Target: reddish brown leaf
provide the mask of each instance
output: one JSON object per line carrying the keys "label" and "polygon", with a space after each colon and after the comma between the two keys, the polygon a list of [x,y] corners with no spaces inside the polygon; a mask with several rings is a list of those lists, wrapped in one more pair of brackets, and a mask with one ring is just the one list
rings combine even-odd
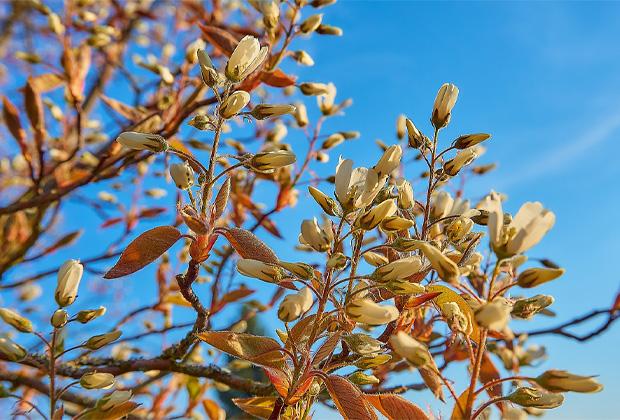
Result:
{"label": "reddish brown leaf", "polygon": [[429,418],[427,414],[417,405],[408,401],[404,398],[395,394],[366,394],[365,399],[375,407],[379,411],[390,420],[428,420]]}
{"label": "reddish brown leaf", "polygon": [[286,368],[285,359],[279,343],[271,338],[242,333],[236,333],[229,331],[209,331],[197,335],[201,340],[222,351],[234,356],[251,362],[257,365],[267,367],[283,370]]}
{"label": "reddish brown leaf", "polygon": [[152,218],[157,216],[167,211],[167,209],[162,207],[153,207],[155,208],[150,208],[142,210],[138,215],[138,218]]}
{"label": "reddish brown leaf", "polygon": [[469,393],[467,388],[458,398],[454,405],[452,413],[450,419],[453,420],[462,420],[465,416],[465,411]]}
{"label": "reddish brown leaf", "polygon": [[198,24],[203,33],[205,39],[224,55],[229,56],[231,55],[238,43],[238,39],[229,32],[221,28],[209,25]]}
{"label": "reddish brown leaf", "polygon": [[30,81],[35,90],[41,93],[43,93],[54,90],[59,87],[65,82],[62,76],[54,73],[46,73],[40,75],[31,77]]}
{"label": "reddish brown leaf", "polygon": [[360,420],[377,419],[377,417],[364,398],[364,394],[353,384],[345,378],[335,375],[329,375],[325,380],[326,387],[340,414],[347,420]]}
{"label": "reddish brown leaf", "polygon": [[[500,374],[498,370],[495,366],[490,358],[486,352],[483,356],[479,377],[480,382],[484,384],[495,380],[500,379]],[[490,397],[494,398],[502,395],[502,385],[503,384],[499,383],[486,389],[487,392]],[[501,404],[497,404],[498,408],[503,412],[503,404],[499,403]]]}
{"label": "reddish brown leaf", "polygon": [[29,79],[26,84],[24,90],[24,102],[27,116],[34,131],[40,131],[44,129],[44,109],[40,94],[35,88],[31,80]]}
{"label": "reddish brown leaf", "polygon": [[11,103],[7,97],[3,97],[3,118],[5,123],[11,134],[17,142],[24,157],[30,164],[31,158],[26,141],[26,133],[21,124],[17,108]]}
{"label": "reddish brown leaf", "polygon": [[266,244],[250,231],[240,228],[232,228],[219,230],[228,240],[232,246],[242,258],[248,258],[268,263],[277,264],[279,260],[274,252]]}
{"label": "reddish brown leaf", "polygon": [[231,303],[237,301],[246,297],[254,293],[256,291],[248,288],[242,287],[241,288],[228,292],[223,296],[220,301],[224,303]]}
{"label": "reddish brown leaf", "polygon": [[60,238],[53,244],[47,248],[43,252],[43,254],[48,254],[53,252],[63,247],[71,245],[81,234],[83,230],[79,230],[67,234]]}
{"label": "reddish brown leaf", "polygon": [[143,113],[134,108],[115,99],[108,97],[104,95],[100,95],[100,99],[109,107],[116,112],[125,118],[133,122],[137,121],[143,118]]}
{"label": "reddish brown leaf", "polygon": [[331,355],[334,350],[338,344],[340,340],[340,334],[341,333],[337,332],[330,336],[320,347],[315,354],[313,360],[313,365],[317,365]]}
{"label": "reddish brown leaf", "polygon": [[413,296],[409,298],[405,305],[405,309],[412,309],[419,306],[428,301],[433,299],[441,294],[443,292],[433,292],[431,293],[425,293],[417,296]]}
{"label": "reddish brown leaf", "polygon": [[122,217],[118,217],[116,218],[112,218],[107,220],[102,223],[100,227],[102,228],[106,228],[117,224],[122,221],[123,221],[123,218]]}
{"label": "reddish brown leaf", "polygon": [[117,262],[103,277],[107,279],[119,278],[133,273],[141,269],[158,258],[181,238],[181,233],[175,228],[171,226],[160,226],[145,232],[131,242],[123,252]]}
{"label": "reddish brown leaf", "polygon": [[279,87],[281,88],[289,86],[294,85],[297,77],[285,74],[281,69],[277,69],[272,72],[262,72],[260,76],[261,81],[266,84],[273,87]]}

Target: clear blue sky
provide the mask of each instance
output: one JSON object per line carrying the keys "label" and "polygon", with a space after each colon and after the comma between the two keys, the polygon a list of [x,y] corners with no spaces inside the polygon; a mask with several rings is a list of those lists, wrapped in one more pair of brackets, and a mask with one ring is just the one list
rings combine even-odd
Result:
{"label": "clear blue sky", "polygon": [[[428,117],[437,88],[444,82],[454,82],[461,91],[447,136],[479,131],[493,134],[482,162],[499,162],[495,174],[469,182],[466,191],[475,198],[493,188],[509,195],[508,210],[515,212],[523,201],[540,200],[557,214],[557,223],[549,235],[529,254],[533,257],[549,257],[567,269],[565,277],[534,292],[555,295],[558,320],[567,319],[591,307],[608,307],[620,284],[615,258],[620,228],[612,219],[620,205],[619,166],[620,138],[620,48],[619,3],[605,2],[513,2],[491,3],[342,1],[326,11],[325,21],[344,28],[343,38],[315,41],[309,51],[318,64],[304,73],[308,80],[333,80],[341,97],[354,97],[354,105],[334,127],[360,129],[363,138],[340,149],[343,155],[368,164],[376,158],[371,144],[378,138],[394,142],[394,120],[402,112],[429,131]],[[599,374],[607,389],[596,395],[568,394],[564,406],[547,413],[548,418],[619,418],[620,366],[617,355],[620,326],[583,345],[559,337],[543,340],[552,358],[531,373],[549,368],[561,368],[584,374]],[[420,402],[428,399],[421,394]]]}
{"label": "clear blue sky", "polygon": [[[318,64],[299,70],[301,81],[335,82],[339,98],[353,97],[354,103],[345,117],[332,120],[325,127],[326,133],[344,129],[361,130],[362,138],[339,147],[336,152],[361,164],[372,164],[378,156],[374,141],[378,137],[389,143],[394,142],[395,119],[401,112],[412,118],[422,129],[430,130],[428,120],[436,91],[443,82],[454,82],[461,91],[445,141],[467,132],[487,132],[493,134],[482,162],[499,162],[495,174],[469,182],[465,192],[476,199],[492,188],[508,194],[507,210],[515,212],[523,201],[540,200],[557,214],[556,226],[530,256],[551,258],[568,270],[563,278],[534,292],[555,295],[558,320],[546,322],[551,325],[594,307],[608,307],[620,284],[614,257],[620,250],[616,242],[620,232],[616,212],[620,205],[618,156],[620,152],[620,48],[617,44],[620,34],[620,3],[560,2],[533,3],[368,2],[343,1],[325,10],[324,22],[344,28],[343,38],[317,36],[292,46],[307,49]],[[610,332],[583,345],[561,338],[538,340],[547,346],[552,360],[526,373],[534,374],[549,368],[568,369],[579,374],[599,374],[606,391],[595,395],[569,394],[563,406],[546,414],[551,418],[617,418],[620,364],[615,353],[620,337],[620,324]],[[76,310],[106,302],[112,296],[134,309],[155,299],[149,269],[128,281],[105,282],[90,275],[83,287],[97,290],[101,293],[76,304]],[[98,237],[109,232],[98,228],[101,221],[83,206],[71,205],[67,224],[84,226],[87,230],[78,247],[58,254],[58,259],[90,257],[100,251]],[[316,205],[302,203],[276,220],[288,238],[296,238],[299,228],[298,220],[320,214]],[[408,396],[425,407],[430,398],[426,392]],[[320,172],[332,174],[337,160],[337,154]],[[447,417],[453,404],[450,399],[447,406],[432,404]],[[303,140],[291,130],[291,144],[302,144]],[[156,204],[173,204],[173,187],[168,197]],[[43,283],[51,293],[53,278]],[[411,175],[423,171],[420,167],[408,169]],[[282,249],[283,243],[271,240],[271,244]],[[112,312],[109,319],[117,319],[119,312]],[[109,323],[102,321],[98,328],[105,329]],[[92,188],[93,196],[104,186]],[[418,382],[417,374],[406,382]],[[328,416],[320,410],[315,418]],[[45,267],[32,267],[34,273]]]}

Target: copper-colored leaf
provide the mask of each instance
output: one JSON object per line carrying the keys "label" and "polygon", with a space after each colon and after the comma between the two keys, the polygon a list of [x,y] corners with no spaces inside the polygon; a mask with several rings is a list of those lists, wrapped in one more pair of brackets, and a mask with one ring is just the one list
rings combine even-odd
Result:
{"label": "copper-colored leaf", "polygon": [[231,355],[251,362],[257,365],[282,369],[286,368],[285,359],[279,343],[271,338],[242,333],[237,333],[229,331],[209,331],[198,334],[198,337],[203,341],[218,349]]}
{"label": "copper-colored leaf", "polygon": [[229,303],[235,302],[248,296],[254,293],[256,291],[245,287],[241,287],[241,288],[230,291],[225,294],[220,300],[220,302]]}
{"label": "copper-colored leaf", "polygon": [[139,111],[133,107],[119,101],[115,99],[108,97],[104,95],[100,95],[100,99],[109,107],[116,112],[125,118],[133,122],[135,122],[143,118],[143,113]]}
{"label": "copper-colored leaf", "polygon": [[273,411],[273,410],[277,397],[262,397],[240,398],[232,398],[233,403],[239,407],[243,411],[253,416],[264,419],[268,419]]}
{"label": "copper-colored leaf", "polygon": [[35,88],[31,80],[29,79],[26,84],[24,90],[24,100],[26,113],[33,129],[36,131],[40,131],[44,129],[44,109],[40,94]]}
{"label": "copper-colored leaf", "polygon": [[426,420],[430,418],[420,407],[400,396],[395,394],[366,394],[365,399],[375,407],[379,411],[390,420]]}
{"label": "copper-colored leaf", "polygon": [[296,81],[296,77],[289,75],[285,74],[282,70],[278,69],[272,72],[262,72],[260,78],[262,82],[270,86],[275,87],[281,87],[281,88],[294,85]]}
{"label": "copper-colored leaf", "polygon": [[41,93],[49,92],[61,86],[65,82],[62,76],[55,73],[46,73],[40,75],[31,77],[30,81],[35,90]]}
{"label": "copper-colored leaf", "polygon": [[19,113],[17,109],[10,101],[7,97],[3,97],[3,118],[6,125],[12,135],[17,141],[22,149],[22,154],[26,149],[26,133],[21,124],[19,117]]}
{"label": "copper-colored leaf", "polygon": [[78,239],[82,232],[82,230],[76,230],[78,231],[71,232],[65,235],[59,239],[53,244],[44,250],[43,254],[48,254],[57,250],[64,247],[71,245],[74,241]]}
{"label": "copper-colored leaf", "polygon": [[202,404],[204,409],[210,420],[223,420],[226,418],[226,414],[224,410],[220,407],[218,403],[213,400],[209,399],[203,399]]}
{"label": "copper-colored leaf", "polygon": [[234,50],[238,43],[238,39],[229,32],[221,28],[209,25],[198,24],[203,33],[205,39],[218,50],[226,56],[230,56]]}
{"label": "copper-colored leaf", "polygon": [[347,420],[358,420],[377,419],[377,417],[364,398],[364,394],[353,384],[345,378],[335,375],[329,375],[325,380],[326,387],[340,414]]}
{"label": "copper-colored leaf", "polygon": [[218,192],[214,201],[212,212],[212,220],[214,221],[220,218],[224,211],[228,202],[231,186],[231,182],[229,177],[227,177],[225,182],[223,183]]}
{"label": "copper-colored leaf", "polygon": [[276,390],[281,397],[285,398],[288,394],[291,383],[291,378],[282,370],[265,367],[264,369],[265,373]]}
{"label": "copper-colored leaf", "polygon": [[[500,373],[486,352],[483,356],[480,370],[479,379],[481,383],[485,384],[495,380],[500,379]],[[486,388],[488,395],[493,398],[497,397],[502,395],[502,383],[497,383],[496,385]],[[503,410],[503,404],[499,403],[498,406],[500,410]]]}
{"label": "copper-colored leaf", "polygon": [[325,341],[320,347],[315,354],[313,360],[313,365],[317,365],[324,360],[330,355],[331,355],[334,350],[338,344],[340,340],[340,332],[336,332],[325,340]]}
{"label": "copper-colored leaf", "polygon": [[450,419],[453,420],[462,420],[465,416],[465,411],[469,393],[467,388],[458,398],[454,405],[452,413]]}
{"label": "copper-colored leaf", "polygon": [[181,232],[177,229],[171,226],[160,226],[147,231],[142,234],[131,242],[123,252],[117,262],[103,277],[107,279],[112,279],[122,277],[133,273],[141,269],[158,258],[181,238]]}
{"label": "copper-colored leaf", "polygon": [[87,411],[81,413],[79,418],[82,420],[115,420],[120,419],[125,417],[133,411],[140,406],[140,404],[132,401],[126,401],[119,404],[114,405],[113,408],[104,411],[98,408],[94,408]]}
{"label": "copper-colored leaf", "polygon": [[409,298],[405,304],[405,309],[412,309],[419,306],[428,301],[433,299],[438,296],[443,292],[439,292],[425,293],[417,296],[413,296]]}
{"label": "copper-colored leaf", "polygon": [[274,251],[255,235],[250,231],[240,228],[231,228],[220,231],[228,240],[232,246],[242,258],[249,258],[267,263],[278,264],[278,259]]}
{"label": "copper-colored leaf", "polygon": [[202,403],[203,407],[209,418],[209,420],[225,420],[226,416],[226,412],[218,403],[213,400],[209,399],[203,399]]}

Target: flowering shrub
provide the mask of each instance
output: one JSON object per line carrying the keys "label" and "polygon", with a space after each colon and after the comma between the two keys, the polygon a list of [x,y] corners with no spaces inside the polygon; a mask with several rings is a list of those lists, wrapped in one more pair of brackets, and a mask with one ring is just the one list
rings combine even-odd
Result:
{"label": "flowering shrub", "polygon": [[[0,290],[18,290],[18,299],[3,298],[4,336],[0,338],[0,397],[17,400],[14,411],[53,419],[174,418],[225,418],[229,401],[250,416],[273,419],[309,419],[318,403],[337,409],[342,418],[433,418],[427,402],[406,391],[429,389],[455,420],[486,417],[493,408],[512,420],[560,406],[567,392],[599,392],[602,388],[595,378],[551,369],[532,378],[520,371],[546,356],[544,348],[529,344],[532,337],[553,333],[584,341],[602,332],[617,319],[618,303],[553,328],[514,332],[510,319],[533,319],[550,312],[554,297],[529,292],[565,274],[550,260],[528,261],[528,254],[555,224],[555,215],[538,202],[525,202],[514,216],[503,211],[504,195],[492,191],[477,203],[463,198],[462,177],[490,173],[494,166],[476,164],[491,136],[480,132],[447,139],[441,130],[460,121],[454,115],[460,90],[449,82],[440,87],[430,111],[430,125],[423,129],[404,116],[398,117],[395,144],[385,146],[373,167],[355,167],[353,160],[340,158],[333,176],[321,178],[311,169],[328,161],[340,144],[357,139],[357,131],[323,132],[331,119],[343,114],[352,101],[337,102],[334,84],[299,80],[279,67],[287,59],[309,67],[315,63],[306,51],[289,49],[306,35],[341,36],[342,29],[328,25],[330,0],[226,2],[163,2],[69,1],[61,11],[34,0],[3,5],[12,21],[1,41],[13,50],[13,59],[30,69],[26,80],[9,80],[3,100],[5,134],[15,142],[0,162],[0,275]],[[73,246],[81,230],[64,231],[61,205],[71,196],[105,216],[102,228],[124,226],[123,234],[92,257]],[[114,315],[104,307],[76,311],[71,309],[88,295],[83,276],[96,276],[100,282],[154,282],[156,296],[143,295],[144,306],[132,308],[119,301]],[[308,219],[300,222],[297,259],[285,260],[261,238],[267,235],[285,239],[272,218],[295,204],[307,191]],[[52,271],[33,272],[33,262],[48,261],[63,247],[75,257]],[[167,183],[177,188],[177,207],[147,207],[142,198],[165,196]],[[586,336],[574,335],[567,328],[597,316],[607,317],[604,325]],[[180,330],[184,335],[159,351],[140,340]],[[256,317],[269,312],[280,321],[271,334],[256,334]],[[19,30],[33,31],[50,46],[28,51]],[[33,299],[45,299],[44,322],[33,321],[26,310]],[[54,300],[37,285],[40,279],[57,275]],[[447,365],[460,364],[468,379],[462,383],[446,376]],[[308,140],[304,146],[286,143],[288,130],[300,130]],[[147,229],[143,222],[158,221],[164,213],[175,214],[174,222]],[[305,97],[315,96],[319,116],[309,119]],[[191,323],[175,320],[176,308],[191,308]],[[120,195],[100,188],[96,198],[89,197],[94,184],[126,192]],[[224,133],[249,132],[247,140],[224,139]],[[278,193],[266,199],[261,184],[271,185]],[[422,177],[407,179],[410,167],[422,168]],[[258,290],[273,297],[264,303],[253,297]],[[158,313],[143,328],[133,321]],[[147,176],[161,185],[144,190]],[[224,331],[212,326],[232,319]],[[154,277],[142,270],[154,265]],[[227,389],[241,393],[228,398]]]}

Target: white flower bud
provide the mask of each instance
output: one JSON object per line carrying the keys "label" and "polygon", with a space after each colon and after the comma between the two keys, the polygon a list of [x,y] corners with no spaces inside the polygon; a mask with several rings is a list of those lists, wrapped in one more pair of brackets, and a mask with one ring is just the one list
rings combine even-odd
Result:
{"label": "white flower bud", "polygon": [[80,282],[83,274],[83,265],[77,260],[68,260],[59,269],[57,277],[57,285],[55,293],[55,297],[56,301],[60,307],[65,307],[71,305],[76,299]]}
{"label": "white flower bud", "polygon": [[412,209],[415,203],[412,186],[410,182],[402,178],[401,178],[396,181],[396,185],[398,192],[398,198],[397,202],[400,209]]}
{"label": "white flower bud", "polygon": [[373,266],[378,267],[389,263],[388,258],[383,255],[375,252],[369,251],[367,252],[366,252],[362,255],[365,261],[369,264]]}
{"label": "white flower bud", "polygon": [[130,131],[130,132],[122,132],[116,140],[118,142],[129,149],[138,150],[149,150],[155,152],[161,152],[168,149],[168,143],[161,135],[142,133]]}
{"label": "white flower bud", "polygon": [[369,298],[363,298],[361,299],[355,299],[346,306],[346,314],[353,320],[360,323],[372,325],[379,325],[386,324],[398,318],[399,312],[395,306],[391,305],[380,305]]}
{"label": "white flower bud", "polygon": [[221,104],[219,109],[219,113],[223,118],[227,119],[231,118],[237,114],[249,103],[250,99],[250,93],[240,90],[233,93]]}
{"label": "white flower bud", "polygon": [[455,85],[447,83],[442,85],[437,94],[434,105],[431,121],[436,129],[440,129],[446,126],[450,120],[452,110],[457,100],[459,91]]}
{"label": "white flower bud", "polygon": [[474,146],[466,149],[460,150],[454,158],[444,163],[443,168],[444,173],[450,176],[456,176],[463,167],[473,162],[478,156],[477,150]]}
{"label": "white flower bud", "polygon": [[83,310],[78,312],[76,318],[80,323],[84,324],[89,322],[105,314],[107,309],[101,305],[98,309],[88,310]]}
{"label": "white flower bud", "polygon": [[406,125],[408,137],[408,142],[410,146],[417,149],[421,147],[421,146],[425,144],[425,136],[421,133],[410,119],[406,119],[405,123]]}
{"label": "white flower bud", "polygon": [[328,85],[323,83],[306,82],[299,84],[299,88],[304,95],[315,96],[329,93],[329,89]]}
{"label": "white flower bud", "polygon": [[367,230],[371,230],[373,229],[386,218],[392,216],[398,210],[396,203],[394,199],[382,201],[380,204],[369,210],[360,216],[356,224],[361,228]]}
{"label": "white flower bud", "polygon": [[63,309],[57,309],[53,314],[50,320],[51,325],[55,328],[61,328],[67,324],[69,317],[67,312]]}
{"label": "white flower bud", "polygon": [[24,317],[20,315],[16,312],[6,308],[0,308],[0,316],[5,322],[21,332],[29,333],[33,332],[33,327],[31,321]]}
{"label": "white flower bud", "polygon": [[332,236],[326,229],[322,229],[319,225],[316,218],[309,220],[304,220],[301,225],[301,229],[300,242],[309,246],[319,252],[325,252],[330,248]]}
{"label": "white flower bud", "polygon": [[250,164],[252,168],[260,172],[269,172],[292,164],[296,161],[296,157],[294,153],[283,150],[279,150],[281,151],[265,152],[258,153],[252,157]]}
{"label": "white flower bud", "polygon": [[109,344],[117,340],[122,334],[121,330],[117,330],[112,332],[98,335],[96,335],[88,339],[84,346],[91,350],[96,350],[101,348],[108,344]]}
{"label": "white flower bud", "polygon": [[332,216],[335,216],[340,213],[340,209],[336,201],[325,194],[315,187],[309,186],[308,190],[313,198],[321,207],[326,213]]}
{"label": "white flower bud", "polygon": [[246,276],[273,283],[278,283],[283,277],[283,273],[281,268],[274,265],[265,263],[261,261],[250,259],[240,259],[237,263],[237,269],[239,273]]}
{"label": "white flower bud", "polygon": [[564,274],[565,270],[561,268],[530,268],[523,271],[519,276],[517,280],[518,285],[523,288],[532,288],[548,282],[553,280],[559,277]]}
{"label": "white flower bud", "polygon": [[306,66],[312,66],[314,65],[314,61],[312,58],[306,51],[302,50],[298,50],[293,53],[293,58],[300,64]]}
{"label": "white flower bud", "polygon": [[186,162],[182,162],[184,163],[171,164],[169,168],[169,172],[176,186],[180,189],[187,189],[191,187],[194,183],[194,172],[190,165]]}
{"label": "white flower bud", "polygon": [[379,175],[379,177],[386,176],[390,175],[400,164],[400,162],[402,155],[402,148],[398,145],[392,145],[386,149],[382,156],[374,168]]}
{"label": "white flower bud", "polygon": [[108,389],[112,387],[115,382],[115,376],[109,373],[105,373],[91,372],[83,375],[80,380],[80,384],[83,388],[90,389]]}
{"label": "white flower bud", "polygon": [[415,367],[421,367],[427,364],[431,361],[431,357],[427,347],[403,331],[399,331],[398,333],[390,337],[389,342],[396,353],[407,360]]}
{"label": "white flower bud", "polygon": [[536,378],[536,382],[545,389],[552,392],[567,392],[594,393],[599,392],[603,389],[603,385],[596,381],[593,376],[585,376],[575,375],[563,370],[548,370]]}
{"label": "white flower bud", "polygon": [[296,109],[295,106],[287,104],[259,104],[251,110],[251,115],[257,119],[262,120],[267,118],[278,117],[283,115],[290,114],[294,113]]}
{"label": "white flower bud", "polygon": [[319,26],[321,24],[323,15],[321,14],[316,14],[309,17],[306,20],[300,24],[300,31],[305,34],[307,34],[315,31]]}
{"label": "white flower bud", "polygon": [[300,102],[296,103],[296,107],[294,115],[296,122],[299,127],[305,127],[308,123],[307,107],[302,103]]}
{"label": "white flower bud", "polygon": [[0,337],[0,353],[10,361],[14,362],[18,362],[24,359],[27,355],[27,350],[22,347],[8,338]]}
{"label": "white flower bud", "polygon": [[281,303],[278,310],[278,317],[285,322],[290,322],[298,318],[312,307],[313,303],[313,297],[311,291],[307,286],[297,293],[291,294],[285,297]]}
{"label": "white flower bud", "polygon": [[510,319],[511,306],[505,301],[497,297],[494,301],[483,304],[476,312],[475,315],[475,320],[481,327],[495,331],[501,331],[507,326]]}
{"label": "white flower bud", "polygon": [[380,282],[387,282],[392,280],[405,279],[419,272],[422,267],[422,262],[419,256],[413,256],[404,258],[391,262],[376,269],[372,276],[373,279]]}
{"label": "white flower bud", "polygon": [[227,63],[225,71],[226,76],[230,81],[235,83],[240,82],[257,69],[263,62],[267,56],[268,50],[266,46],[261,48],[260,44],[257,38],[247,35],[240,41],[231,55]]}

